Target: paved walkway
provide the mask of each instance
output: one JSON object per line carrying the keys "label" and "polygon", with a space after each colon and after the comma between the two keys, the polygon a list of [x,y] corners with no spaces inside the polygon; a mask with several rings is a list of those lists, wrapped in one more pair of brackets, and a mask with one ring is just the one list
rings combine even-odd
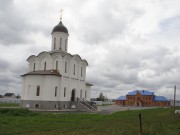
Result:
{"label": "paved walkway", "polygon": [[157,108],[155,107],[123,107],[116,105],[110,105],[106,106],[98,106],[98,114],[111,114],[115,112],[129,110],[139,110],[146,109]]}

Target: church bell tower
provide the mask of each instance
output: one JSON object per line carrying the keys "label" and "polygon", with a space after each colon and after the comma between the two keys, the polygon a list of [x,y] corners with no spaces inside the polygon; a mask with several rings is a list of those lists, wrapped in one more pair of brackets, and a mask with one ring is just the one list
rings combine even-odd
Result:
{"label": "church bell tower", "polygon": [[52,40],[51,51],[63,51],[67,52],[68,48],[68,36],[69,36],[67,28],[63,25],[62,20],[62,9],[61,11],[61,15],[59,24],[54,27],[51,34],[52,36]]}

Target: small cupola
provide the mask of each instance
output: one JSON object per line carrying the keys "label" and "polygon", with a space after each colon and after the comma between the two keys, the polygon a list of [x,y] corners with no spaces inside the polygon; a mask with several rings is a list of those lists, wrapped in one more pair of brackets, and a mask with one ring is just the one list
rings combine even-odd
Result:
{"label": "small cupola", "polygon": [[63,24],[61,20],[58,25],[57,25],[53,28],[52,33],[57,32],[63,32],[67,34],[68,34],[68,30],[67,29]]}
{"label": "small cupola", "polygon": [[62,51],[67,52],[68,48],[68,38],[69,34],[68,33],[68,29],[63,25],[62,20],[62,13],[60,19],[59,25],[58,23],[53,29],[51,34],[52,36],[52,40],[51,51]]}

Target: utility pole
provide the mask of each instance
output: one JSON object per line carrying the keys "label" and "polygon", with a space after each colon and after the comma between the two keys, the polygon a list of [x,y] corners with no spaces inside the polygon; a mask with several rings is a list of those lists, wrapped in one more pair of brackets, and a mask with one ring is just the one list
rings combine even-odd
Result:
{"label": "utility pole", "polygon": [[142,120],[141,113],[139,113],[139,121],[140,133],[142,133]]}
{"label": "utility pole", "polygon": [[175,84],[174,91],[174,114],[175,112],[175,104],[176,98],[175,100],[176,96],[176,86]]}

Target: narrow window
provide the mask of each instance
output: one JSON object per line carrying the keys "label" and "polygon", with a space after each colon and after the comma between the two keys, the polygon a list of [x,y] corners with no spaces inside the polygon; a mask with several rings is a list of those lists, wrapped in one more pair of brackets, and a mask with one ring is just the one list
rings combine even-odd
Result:
{"label": "narrow window", "polygon": [[74,63],[74,68],[73,73],[75,76],[75,65]]}
{"label": "narrow window", "polygon": [[82,90],[81,88],[80,94],[80,98],[82,98]]}
{"label": "narrow window", "polygon": [[82,76],[82,66],[81,68],[81,78]]}
{"label": "narrow window", "polygon": [[87,96],[87,91],[85,91],[85,99]]}
{"label": "narrow window", "polygon": [[28,85],[28,91],[27,95],[29,96],[30,92],[30,89],[31,85]]}
{"label": "narrow window", "polygon": [[54,49],[56,49],[56,38],[54,38]]}
{"label": "narrow window", "polygon": [[37,86],[36,96],[39,96],[40,94],[40,86]]}
{"label": "narrow window", "polygon": [[62,38],[60,38],[60,48],[61,50],[62,42]]}
{"label": "narrow window", "polygon": [[46,62],[44,62],[44,70],[46,70]]}
{"label": "narrow window", "polygon": [[33,71],[35,71],[35,62],[33,65]]}
{"label": "narrow window", "polygon": [[67,51],[67,39],[65,39],[65,51]]}
{"label": "narrow window", "polygon": [[58,61],[56,61],[56,70],[58,70]]}
{"label": "narrow window", "polygon": [[64,97],[66,97],[66,87],[64,87]]}
{"label": "narrow window", "polygon": [[57,95],[57,85],[55,88],[55,98]]}
{"label": "narrow window", "polygon": [[65,63],[65,73],[67,73],[67,60]]}

